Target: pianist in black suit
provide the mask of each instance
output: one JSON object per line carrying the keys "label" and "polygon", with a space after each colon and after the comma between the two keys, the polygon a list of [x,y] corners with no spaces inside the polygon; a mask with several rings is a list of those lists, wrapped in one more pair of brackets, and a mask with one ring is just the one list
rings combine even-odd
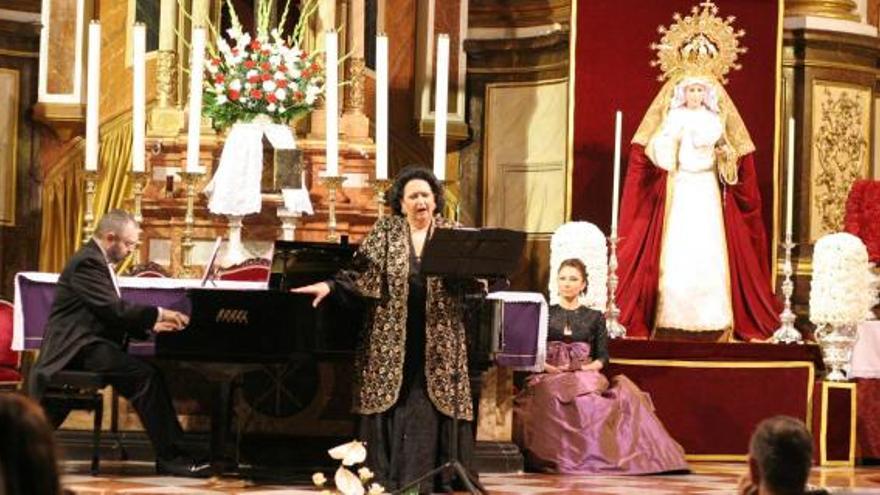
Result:
{"label": "pianist in black suit", "polygon": [[[456,401],[460,419],[459,458],[467,467],[472,457],[474,440],[471,423],[473,415],[468,379],[465,335],[457,300],[452,297],[444,280],[420,274],[422,249],[435,228],[453,226],[440,215],[444,205],[442,186],[429,169],[421,167],[407,167],[397,176],[388,196],[394,214],[379,219],[361,245],[353,260],[352,269],[339,272],[332,280],[292,290],[313,295],[315,307],[330,293],[336,298],[359,301],[367,306],[366,328],[358,348],[354,395],[354,412],[361,415],[359,438],[367,443],[367,465],[375,472],[377,481],[392,490],[406,485],[448,458],[450,453],[449,436]],[[430,481],[419,486],[421,492],[430,492],[433,487]],[[456,386],[452,376],[457,373],[462,378],[460,386]]]}
{"label": "pianist in black suit", "polygon": [[[139,232],[132,216],[123,210],[112,210],[99,221],[93,238],[74,254],[59,277],[54,300],[45,330],[39,357],[32,372],[29,393],[40,401],[54,374],[66,368],[106,373],[112,386],[124,397],[128,399],[136,410],[157,453],[157,471],[186,476],[206,476],[210,474],[210,465],[196,462],[184,454],[176,445],[183,435],[163,378],[157,368],[126,353],[124,343],[128,337],[146,339],[149,331],[178,331],[188,324],[188,317],[176,311],[155,307],[132,304],[121,299],[113,266],[122,261],[138,244]],[[47,404],[48,413],[56,424],[60,424],[67,412]]]}

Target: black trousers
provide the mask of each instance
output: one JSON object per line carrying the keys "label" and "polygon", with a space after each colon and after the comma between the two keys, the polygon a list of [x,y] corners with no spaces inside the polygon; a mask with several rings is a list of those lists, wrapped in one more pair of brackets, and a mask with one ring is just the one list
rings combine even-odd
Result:
{"label": "black trousers", "polygon": [[[179,451],[177,446],[183,435],[182,429],[177,419],[169,393],[160,370],[153,365],[129,354],[110,344],[97,342],[89,345],[81,349],[66,368],[101,373],[107,375],[107,380],[121,396],[125,397],[135,409],[159,458],[173,458]],[[47,412],[54,424],[59,425],[70,410],[65,410],[62,404],[46,404]]]}

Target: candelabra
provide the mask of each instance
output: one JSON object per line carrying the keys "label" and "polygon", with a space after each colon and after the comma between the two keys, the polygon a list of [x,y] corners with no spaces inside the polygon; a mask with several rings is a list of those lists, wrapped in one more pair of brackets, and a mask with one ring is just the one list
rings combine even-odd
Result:
{"label": "candelabra", "polygon": [[783,246],[785,250],[785,258],[783,268],[783,273],[785,278],[782,284],[782,290],[784,297],[784,308],[780,316],[781,324],[780,328],[775,331],[771,339],[771,342],[788,344],[797,343],[803,343],[802,337],[795,327],[794,323],[796,318],[791,309],[791,298],[794,288],[794,284],[791,277],[793,273],[791,257],[791,251],[795,245],[792,241],[792,236],[791,232],[787,232]]}
{"label": "candelabra", "polygon": [[95,229],[94,203],[98,176],[98,171],[87,170],[85,173],[85,211],[83,221],[83,244],[86,244],[91,238]]}
{"label": "candelabra", "polygon": [[[143,172],[131,172],[132,176],[132,187],[134,200],[133,203],[133,216],[138,229],[140,227],[143,221],[142,208],[142,203],[144,188],[146,180],[146,174]],[[133,265],[137,266],[141,263],[140,254],[140,246],[137,246],[132,253],[132,259]]]}
{"label": "candelabra", "polygon": [[613,339],[622,338],[626,337],[626,328],[619,322],[620,311],[616,303],[616,292],[618,284],[618,278],[617,274],[618,262],[616,251],[618,241],[617,230],[615,226],[609,238],[610,253],[608,267],[608,287],[609,291],[608,302],[608,315],[606,324],[609,337]]}
{"label": "candelabra", "polygon": [[198,180],[202,177],[202,173],[184,172],[180,172],[179,175],[185,184],[187,203],[184,221],[184,227],[183,236],[181,242],[181,258],[182,268],[180,272],[180,278],[191,278],[196,276],[193,266],[192,257],[192,251],[194,244],[194,238],[193,240],[195,219],[194,215],[195,187]]}
{"label": "candelabra", "polygon": [[323,176],[321,178],[322,184],[328,189],[328,206],[329,210],[328,219],[328,229],[327,240],[331,242],[336,242],[340,239],[336,230],[337,228],[336,209],[337,191],[346,179],[346,176]]}
{"label": "candelabra", "polygon": [[378,217],[382,218],[384,215],[386,200],[385,193],[394,181],[387,179],[375,179],[370,182],[377,202]]}

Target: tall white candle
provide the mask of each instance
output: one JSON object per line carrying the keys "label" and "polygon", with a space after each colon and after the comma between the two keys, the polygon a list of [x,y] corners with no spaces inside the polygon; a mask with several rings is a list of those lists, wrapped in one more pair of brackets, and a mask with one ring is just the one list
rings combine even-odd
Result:
{"label": "tall white candle", "polygon": [[339,116],[338,107],[338,38],[336,30],[328,30],[325,34],[326,73],[325,90],[326,132],[326,162],[325,175],[330,176],[338,176],[338,120]]}
{"label": "tall white candle", "polygon": [[612,224],[611,231],[613,235],[616,235],[618,222],[619,198],[620,182],[621,139],[622,131],[622,112],[618,110],[615,115],[615,133],[613,173]]}
{"label": "tall white candle", "polygon": [[792,222],[793,214],[794,163],[795,123],[794,118],[790,118],[788,122],[788,150],[786,192],[786,233],[791,235],[793,226]]}
{"label": "tall white candle", "polygon": [[384,35],[378,35],[376,39],[376,135],[376,179],[388,179],[388,98],[389,94],[388,71],[388,38]]}
{"label": "tall white candle", "polygon": [[433,168],[435,176],[440,180],[445,180],[447,128],[449,52],[449,38],[447,34],[440,34],[437,39],[437,45],[435,75],[435,118]]}
{"label": "tall white candle", "polygon": [[99,21],[93,20],[89,24],[88,41],[87,78],[86,132],[85,161],[85,171],[97,171],[98,167],[99,133],[99,118],[100,70],[101,26]]}
{"label": "tall white candle", "polygon": [[205,172],[199,164],[200,144],[200,134],[202,99],[202,86],[205,43],[205,32],[203,27],[197,27],[192,30],[191,46],[192,50],[190,72],[190,87],[188,141],[186,164],[186,172],[199,173]]}
{"label": "tall white candle", "polygon": [[146,32],[144,23],[136,23],[132,30],[133,35],[132,48],[133,58],[132,62],[133,74],[133,90],[132,131],[132,172],[144,172],[145,167],[145,55]]}

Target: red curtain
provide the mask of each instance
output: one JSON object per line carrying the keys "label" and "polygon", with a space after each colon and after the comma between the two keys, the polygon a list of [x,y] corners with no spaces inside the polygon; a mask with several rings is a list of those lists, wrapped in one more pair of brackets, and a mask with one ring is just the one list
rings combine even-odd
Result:
{"label": "red curtain", "polygon": [[[659,70],[649,65],[656,55],[649,45],[659,41],[658,26],[671,24],[673,13],[687,14],[700,0],[665,0],[661,2],[648,2],[644,0],[577,2],[576,27],[574,124],[573,128],[574,164],[572,179],[571,219],[592,221],[607,233],[610,225],[613,162],[614,112],[619,109],[624,113],[623,129],[624,155],[622,166],[626,166],[626,148],[651,101],[663,84],[657,80]],[[769,243],[772,236],[773,153],[775,140],[775,99],[780,2],[773,0],[726,0],[719,3],[719,17],[736,16],[735,28],[747,31],[741,42],[749,51],[739,57],[744,69],[730,73],[727,88],[743,118],[757,149],[753,156],[760,195],[763,204],[762,217]]]}

